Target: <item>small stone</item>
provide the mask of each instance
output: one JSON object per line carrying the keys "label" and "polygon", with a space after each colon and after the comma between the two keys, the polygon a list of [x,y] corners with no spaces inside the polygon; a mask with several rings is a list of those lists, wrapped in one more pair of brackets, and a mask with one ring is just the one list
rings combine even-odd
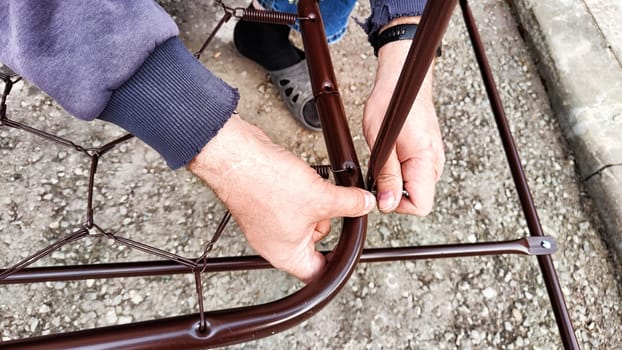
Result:
{"label": "small stone", "polygon": [[44,304],[39,307],[38,312],[43,314],[48,313],[52,310],[51,309],[48,305]]}
{"label": "small stone", "polygon": [[520,310],[516,309],[513,309],[512,311],[512,315],[514,319],[520,323],[522,321],[523,317],[523,316]]}
{"label": "small stone", "polygon": [[110,324],[116,324],[118,320],[118,318],[114,309],[111,309],[107,311],[105,317],[106,322]]}
{"label": "small stone", "polygon": [[144,300],[142,296],[136,291],[134,290],[130,290],[129,294],[131,303],[135,305],[139,304]]}
{"label": "small stone", "polygon": [[39,320],[36,318],[31,318],[29,322],[29,327],[31,332],[34,332],[36,329],[39,323]]}
{"label": "small stone", "polygon": [[[51,258],[60,260],[65,259],[65,254],[61,251],[55,251],[51,254]],[[50,225],[50,228],[52,228],[52,225]],[[58,228],[58,225],[55,227]]]}
{"label": "small stone", "polygon": [[116,295],[115,297],[110,300],[108,304],[111,305],[115,306],[120,304],[122,301],[122,295]]}
{"label": "small stone", "polygon": [[496,297],[497,296],[497,292],[491,287],[486,287],[488,288],[484,289],[482,293],[486,299],[492,299]]}
{"label": "small stone", "polygon": [[133,317],[131,316],[125,315],[118,317],[118,324],[124,324],[131,323],[133,321]]}
{"label": "small stone", "polygon": [[477,330],[473,330],[470,335],[471,339],[474,344],[480,344],[483,337],[482,333]]}

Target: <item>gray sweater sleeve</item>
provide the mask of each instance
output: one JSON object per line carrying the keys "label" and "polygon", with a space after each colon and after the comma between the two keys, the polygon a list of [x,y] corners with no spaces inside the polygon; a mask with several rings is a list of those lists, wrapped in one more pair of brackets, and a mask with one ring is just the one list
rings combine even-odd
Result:
{"label": "gray sweater sleeve", "polygon": [[70,113],[81,119],[88,120],[100,117],[123,127],[151,146],[165,158],[170,167],[175,168],[186,165],[223,125],[237,106],[238,92],[210,73],[188,52],[176,36],[179,30],[168,14],[152,0],[89,0],[77,1],[55,0],[0,0],[0,61],[46,92]]}

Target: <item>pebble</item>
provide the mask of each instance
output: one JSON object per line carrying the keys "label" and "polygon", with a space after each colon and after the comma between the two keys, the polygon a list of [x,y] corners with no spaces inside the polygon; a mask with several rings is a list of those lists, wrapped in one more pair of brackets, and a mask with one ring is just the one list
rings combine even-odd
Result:
{"label": "pebble", "polygon": [[39,319],[32,317],[31,319],[30,317],[29,326],[30,332],[35,332],[39,323]]}
{"label": "pebble", "polygon": [[137,305],[141,303],[144,300],[142,296],[135,290],[130,290],[129,292],[130,300],[132,304]]}
{"label": "pebble", "polygon": [[122,295],[117,295],[108,301],[107,305],[115,306],[120,304],[121,303],[123,299]]}
{"label": "pebble", "polygon": [[44,304],[39,307],[38,312],[43,314],[48,313],[52,310],[51,309],[48,305]]}
{"label": "pebble", "polygon": [[117,314],[116,313],[114,309],[110,309],[106,312],[105,317],[105,319],[108,324],[116,324],[118,320]]}
{"label": "pebble", "polygon": [[523,319],[523,315],[520,310],[516,309],[513,309],[512,312],[512,316],[514,319],[515,320],[520,323]]}
{"label": "pebble", "polygon": [[485,288],[482,293],[486,299],[492,299],[496,297],[497,295],[497,294],[496,290],[491,287],[487,287],[489,288]]}

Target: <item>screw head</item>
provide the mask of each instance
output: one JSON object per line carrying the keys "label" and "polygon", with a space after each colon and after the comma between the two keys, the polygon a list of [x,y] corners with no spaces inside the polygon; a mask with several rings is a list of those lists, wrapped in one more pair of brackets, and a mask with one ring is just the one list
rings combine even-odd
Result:
{"label": "screw head", "polygon": [[546,249],[550,249],[552,246],[551,242],[547,240],[542,240],[540,244],[542,248]]}

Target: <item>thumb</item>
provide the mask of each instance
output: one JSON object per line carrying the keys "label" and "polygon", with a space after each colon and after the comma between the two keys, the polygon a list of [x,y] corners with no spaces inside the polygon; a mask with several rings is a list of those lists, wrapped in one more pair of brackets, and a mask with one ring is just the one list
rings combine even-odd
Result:
{"label": "thumb", "polygon": [[376,200],[372,193],[362,189],[354,187],[347,187],[332,185],[330,185],[330,192],[325,198],[329,199],[326,207],[327,209],[327,218],[338,217],[357,217],[365,215],[374,209]]}
{"label": "thumb", "polygon": [[378,195],[378,206],[380,211],[386,213],[394,211],[398,206],[402,197],[403,181],[401,169],[401,165],[394,151],[381,170],[376,180],[376,188]]}

